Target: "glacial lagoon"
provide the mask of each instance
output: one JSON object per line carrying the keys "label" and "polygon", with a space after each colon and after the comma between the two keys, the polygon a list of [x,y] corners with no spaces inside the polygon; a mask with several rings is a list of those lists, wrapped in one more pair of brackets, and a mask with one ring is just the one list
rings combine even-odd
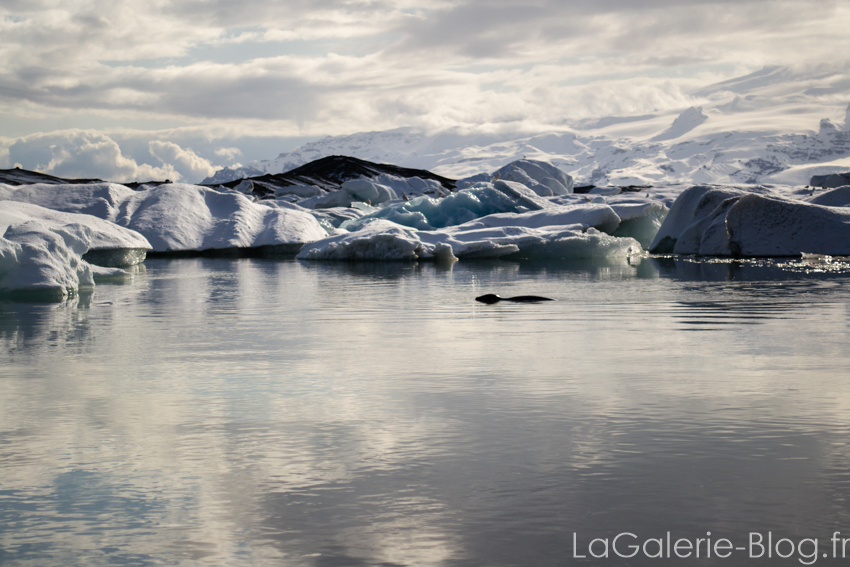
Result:
{"label": "glacial lagoon", "polygon": [[[698,261],[673,257],[574,262],[342,263],[216,259],[147,260],[130,279],[106,283],[61,303],[0,302],[0,566],[199,565],[359,566],[364,565],[454,566],[847,564],[832,557],[834,531],[850,538],[850,269],[841,260]],[[727,558],[654,559],[647,556],[592,558],[589,543],[628,533],[619,546],[668,537],[727,539],[737,548]],[[556,302],[482,305],[473,299],[484,293],[546,295]],[[749,557],[752,534],[789,541],[757,559]]]}

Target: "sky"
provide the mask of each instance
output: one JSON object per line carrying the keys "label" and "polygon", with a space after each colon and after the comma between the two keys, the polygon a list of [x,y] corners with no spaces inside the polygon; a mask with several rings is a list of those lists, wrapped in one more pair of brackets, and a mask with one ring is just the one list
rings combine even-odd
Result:
{"label": "sky", "polygon": [[631,0],[496,0],[492,1],[412,0],[149,0],[0,0],[0,169],[18,166],[66,177],[96,177],[118,181],[164,179],[197,182],[220,168],[268,158],[320,137],[396,128],[541,131],[586,118],[688,108],[698,88],[775,65],[812,73],[848,73],[850,4],[839,0],[723,0],[719,1]]}

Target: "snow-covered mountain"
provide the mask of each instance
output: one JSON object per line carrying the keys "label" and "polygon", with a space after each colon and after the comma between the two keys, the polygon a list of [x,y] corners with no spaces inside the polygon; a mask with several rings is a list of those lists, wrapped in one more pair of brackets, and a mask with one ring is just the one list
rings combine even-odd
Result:
{"label": "snow-covered mountain", "polygon": [[663,112],[577,121],[558,128],[533,132],[466,132],[456,129],[430,133],[408,128],[331,137],[312,142],[267,161],[257,161],[236,169],[224,169],[202,182],[207,185],[264,174],[285,172],[319,158],[331,155],[348,155],[375,162],[426,169],[448,177],[459,178],[492,171],[523,157],[551,162],[574,177],[577,185],[660,185],[678,183],[771,183],[806,184],[812,175],[850,171],[850,84],[843,73],[796,73],[786,68],[770,67],[750,75],[707,86],[691,93],[694,105],[674,113]]}

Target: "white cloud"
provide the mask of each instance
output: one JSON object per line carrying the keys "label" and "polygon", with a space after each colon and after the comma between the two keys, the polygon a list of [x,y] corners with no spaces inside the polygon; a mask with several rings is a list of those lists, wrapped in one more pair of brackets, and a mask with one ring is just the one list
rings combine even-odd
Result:
{"label": "white cloud", "polygon": [[[101,147],[113,172],[130,178],[140,172],[166,172],[189,179],[202,174],[216,159],[233,160],[237,153],[216,152],[216,148],[236,148],[235,138],[320,136],[411,126],[424,128],[559,125],[570,119],[683,108],[695,102],[690,94],[700,85],[749,72],[769,63],[809,69],[828,64],[846,75],[845,24],[850,18],[850,6],[837,0],[649,0],[641,2],[630,0],[445,0],[426,3],[410,0],[288,0],[285,7],[262,0],[160,0],[143,4],[128,0],[7,0],[0,8],[0,133],[21,135],[24,114],[34,125],[30,137],[51,117],[64,124],[81,115],[92,115],[119,128],[154,122],[159,130],[149,134],[134,160],[107,143],[74,144],[71,154],[40,151],[57,170],[83,160],[82,148]],[[196,130],[212,146],[189,153],[183,140],[163,134],[167,124],[175,131]],[[26,146],[35,152],[35,137]]]}
{"label": "white cloud", "polygon": [[222,147],[215,150],[215,155],[226,160],[232,161],[238,156],[242,155],[242,151],[238,148],[234,147]]}
{"label": "white cloud", "polygon": [[97,178],[113,181],[164,179],[178,180],[190,173],[204,168],[192,160],[197,157],[173,144],[163,150],[165,154],[173,154],[176,164],[166,163],[159,167],[139,163],[123,155],[118,143],[110,137],[98,132],[75,130],[69,130],[27,136],[16,140],[8,146],[8,160],[11,165],[67,178]]}
{"label": "white cloud", "polygon": [[165,166],[173,169],[179,174],[179,178],[194,181],[198,181],[213,174],[216,169],[208,160],[200,157],[189,149],[184,149],[172,142],[154,140],[148,143],[151,154],[162,162]]}

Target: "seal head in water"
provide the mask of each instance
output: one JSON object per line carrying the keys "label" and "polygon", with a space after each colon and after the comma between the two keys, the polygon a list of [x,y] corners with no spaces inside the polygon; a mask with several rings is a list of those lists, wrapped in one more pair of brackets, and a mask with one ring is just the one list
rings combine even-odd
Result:
{"label": "seal head in water", "polygon": [[545,301],[553,301],[553,299],[540,296],[529,295],[509,297],[510,298],[502,298],[496,294],[486,294],[475,298],[477,301],[488,304],[493,304],[502,301],[522,302],[527,303]]}

